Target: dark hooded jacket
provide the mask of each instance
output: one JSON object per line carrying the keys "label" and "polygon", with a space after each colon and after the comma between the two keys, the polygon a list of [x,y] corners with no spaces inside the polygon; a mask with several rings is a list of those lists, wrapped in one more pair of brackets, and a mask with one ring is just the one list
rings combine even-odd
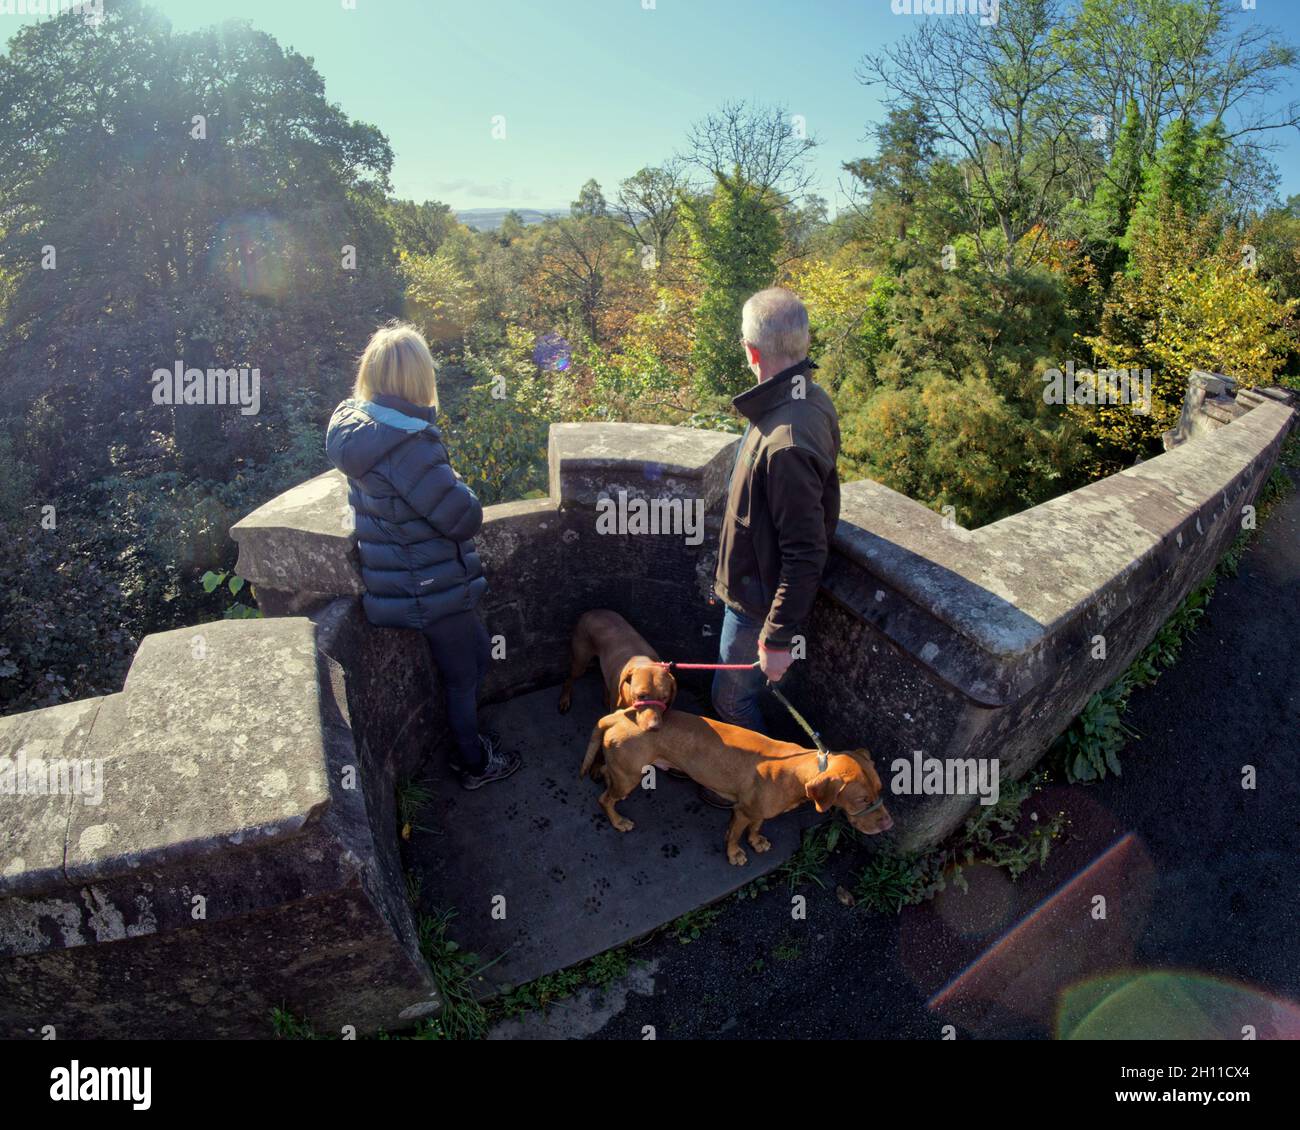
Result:
{"label": "dark hooded jacket", "polygon": [[488,586],[472,539],[482,524],[482,506],[475,494],[453,471],[439,429],[434,425],[435,409],[418,407],[398,397],[380,396],[370,403],[348,399],[338,406],[327,428],[326,447],[330,462],[347,476],[365,594],[362,602],[369,621],[377,626],[423,629],[450,615],[475,608]]}

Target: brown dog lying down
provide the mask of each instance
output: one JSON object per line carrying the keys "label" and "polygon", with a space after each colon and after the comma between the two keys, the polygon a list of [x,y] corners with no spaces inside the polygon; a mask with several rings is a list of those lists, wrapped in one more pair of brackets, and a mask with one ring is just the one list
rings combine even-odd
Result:
{"label": "brown dog lying down", "polygon": [[667,667],[660,665],[658,654],[622,616],[610,610],[592,610],[583,614],[576,625],[572,641],[572,662],[569,676],[563,686],[558,704],[561,714],[570,710],[573,683],[584,674],[593,658],[598,656],[606,689],[605,709],[635,708],[636,725],[645,730],[655,730],[677,695],[676,679]]}
{"label": "brown dog lying down", "polygon": [[735,803],[726,839],[727,858],[734,865],[744,865],[748,858],[738,844],[743,833],[755,851],[764,852],[772,845],[759,831],[763,822],[812,800],[818,812],[841,807],[854,828],[867,835],[885,832],[894,824],[883,804],[882,784],[866,749],[830,754],[825,772],[818,768],[818,753],[787,742],[779,742],[749,730],[679,711],[666,715],[655,730],[641,730],[629,709],[608,714],[596,724],[579,774],[596,778],[602,767],[606,787],[598,802],[617,831],[628,832],[635,826],[614,808],[640,784],[645,765],[664,762],[687,773],[694,781]]}

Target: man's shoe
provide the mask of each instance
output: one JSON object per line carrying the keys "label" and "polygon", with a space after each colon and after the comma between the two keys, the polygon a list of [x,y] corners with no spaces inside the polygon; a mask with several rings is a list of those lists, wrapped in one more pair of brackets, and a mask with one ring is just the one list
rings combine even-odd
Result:
{"label": "man's shoe", "polygon": [[504,751],[484,736],[480,735],[480,743],[487,755],[485,766],[476,772],[467,770],[461,770],[461,786],[469,791],[477,790],[487,784],[507,778],[521,767],[522,761],[517,753]]}

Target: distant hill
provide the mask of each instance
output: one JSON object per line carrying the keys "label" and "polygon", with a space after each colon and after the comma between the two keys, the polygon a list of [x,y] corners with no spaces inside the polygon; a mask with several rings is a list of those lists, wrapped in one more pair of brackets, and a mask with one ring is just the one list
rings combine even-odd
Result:
{"label": "distant hill", "polygon": [[480,230],[495,231],[500,227],[506,215],[515,210],[526,224],[536,224],[553,217],[567,215],[569,210],[540,210],[520,208],[515,209],[505,208],[479,208],[459,211],[455,213],[461,223]]}

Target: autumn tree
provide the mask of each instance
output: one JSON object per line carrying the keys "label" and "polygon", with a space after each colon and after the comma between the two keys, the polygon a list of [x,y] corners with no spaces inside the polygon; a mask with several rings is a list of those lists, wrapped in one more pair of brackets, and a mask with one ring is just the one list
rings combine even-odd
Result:
{"label": "autumn tree", "polygon": [[603,218],[607,216],[609,211],[607,202],[600,184],[593,179],[588,179],[581,188],[578,198],[571,205],[571,216],[575,218]]}
{"label": "autumn tree", "polygon": [[645,167],[620,183],[616,205],[618,214],[635,244],[638,256],[643,261],[649,251],[649,262],[642,265],[657,272],[663,272],[669,262],[669,250],[680,219],[680,198],[687,185],[680,161],[672,160],[659,167]]}
{"label": "autumn tree", "polygon": [[[59,482],[88,479],[108,468],[114,450],[137,457],[148,451],[157,470],[169,466],[151,435],[161,434],[186,475],[223,479],[241,459],[264,464],[285,448],[301,413],[300,392],[318,396],[318,412],[345,388],[345,371],[376,323],[400,309],[400,285],[385,207],[392,150],[378,129],[350,119],[327,98],[311,62],[244,24],[178,34],[162,16],[132,0],[122,0],[95,29],[75,14],[23,24],[0,59],[0,99],[8,109],[0,123],[0,272],[13,280],[0,337],[0,396],[5,414],[47,413],[42,456]],[[261,370],[261,411],[255,415],[196,405],[173,408],[153,403],[151,374],[178,361],[195,368],[244,366]],[[50,75],[101,76],[91,97],[82,81],[48,81]]]}

